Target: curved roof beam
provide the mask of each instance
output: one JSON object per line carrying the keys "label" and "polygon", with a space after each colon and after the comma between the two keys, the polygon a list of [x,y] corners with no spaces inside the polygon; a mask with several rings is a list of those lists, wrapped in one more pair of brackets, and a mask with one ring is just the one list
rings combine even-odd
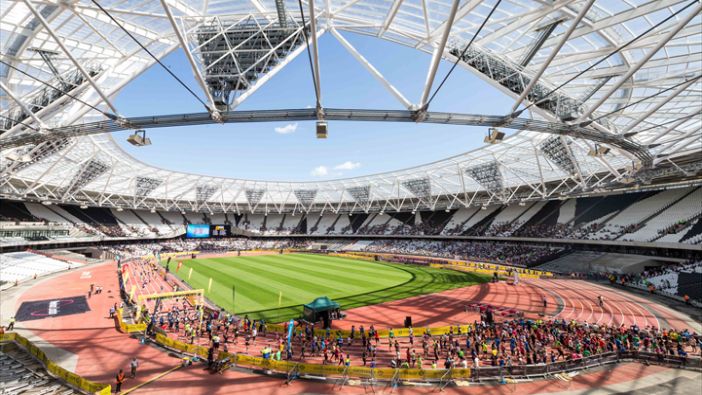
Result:
{"label": "curved roof beam", "polygon": [[[646,148],[621,136],[599,131],[594,129],[561,123],[522,118],[513,118],[490,115],[450,113],[438,112],[427,112],[426,117],[418,118],[417,111],[391,110],[343,109],[326,108],[324,117],[329,120],[353,121],[418,122],[470,126],[500,127],[518,130],[526,130],[574,137],[612,145],[632,154],[646,165],[650,164],[652,159]],[[214,123],[209,113],[190,113],[180,114],[125,118],[121,123],[110,120],[48,129],[52,138],[71,137],[114,132],[122,130],[181,126]],[[317,109],[290,109],[288,110],[262,110],[221,112],[222,123],[238,123],[317,120]],[[39,141],[37,135],[20,135],[0,140],[4,147],[13,147]]]}

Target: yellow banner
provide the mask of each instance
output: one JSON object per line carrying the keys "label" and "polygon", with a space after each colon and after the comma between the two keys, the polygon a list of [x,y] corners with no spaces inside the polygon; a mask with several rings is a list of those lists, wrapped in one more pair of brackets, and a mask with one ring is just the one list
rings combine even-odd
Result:
{"label": "yellow banner", "polygon": [[[531,276],[548,277],[552,277],[553,273],[545,271],[534,270],[506,265],[485,262],[469,261],[454,260],[446,258],[397,254],[385,253],[355,252],[348,252],[344,253],[330,253],[329,255],[369,261],[374,261],[376,256],[384,258],[397,257],[401,257],[430,261],[433,267],[445,267],[445,265],[450,265],[472,267],[480,269],[488,270],[490,275],[495,271],[501,271],[516,270],[522,276],[526,275]],[[527,278],[539,278],[537,277],[524,277]]]}
{"label": "yellow banner", "polygon": [[147,300],[166,298],[172,298],[176,297],[196,295],[197,296],[201,296],[204,294],[204,290],[200,289],[193,290],[189,290],[173,292],[169,292],[161,293],[146,295],[140,295],[139,298],[140,305],[142,301]]}

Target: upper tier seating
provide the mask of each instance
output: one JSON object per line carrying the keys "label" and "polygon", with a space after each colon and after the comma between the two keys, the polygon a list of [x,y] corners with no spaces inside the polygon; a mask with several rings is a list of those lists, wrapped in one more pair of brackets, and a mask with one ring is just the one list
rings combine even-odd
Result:
{"label": "upper tier seating", "polygon": [[[664,231],[669,230],[676,224],[684,224],[690,222],[702,214],[702,189],[698,188],[693,191],[682,196],[678,201],[661,211],[651,212],[655,215],[646,221],[638,230],[624,235],[622,240],[643,241],[652,241],[661,237]],[[684,237],[684,233],[679,231],[680,238]]]}
{"label": "upper tier seating", "polygon": [[669,205],[682,197],[689,191],[685,189],[674,189],[660,192],[649,197],[638,201],[630,205],[609,218],[602,226],[599,231],[589,235],[589,239],[615,239],[653,214],[659,212]]}

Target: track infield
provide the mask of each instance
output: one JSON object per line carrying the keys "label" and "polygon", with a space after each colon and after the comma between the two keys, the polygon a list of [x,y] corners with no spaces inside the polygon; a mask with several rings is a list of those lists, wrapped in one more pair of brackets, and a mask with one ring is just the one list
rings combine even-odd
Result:
{"label": "track infield", "polygon": [[[282,255],[269,255],[207,258],[183,260],[183,266],[174,274],[196,289],[204,289],[207,297],[219,306],[241,315],[247,314],[252,319],[264,318],[269,322],[280,322],[301,316],[302,304],[310,302],[320,296],[328,296],[340,304],[343,310],[428,294],[489,281],[489,277],[477,274],[438,269],[422,266],[393,264],[311,254],[286,254]],[[209,288],[210,278],[213,284]],[[172,273],[175,267],[171,264]]]}

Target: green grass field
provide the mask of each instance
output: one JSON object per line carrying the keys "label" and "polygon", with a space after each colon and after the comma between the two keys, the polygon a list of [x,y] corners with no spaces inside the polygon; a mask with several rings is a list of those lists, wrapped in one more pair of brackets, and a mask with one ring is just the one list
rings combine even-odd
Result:
{"label": "green grass field", "polygon": [[[343,310],[442,291],[489,281],[488,277],[470,273],[464,273],[421,266],[370,262],[346,258],[307,254],[285,254],[183,260],[183,267],[175,274],[196,289],[205,289],[207,297],[218,305],[238,314],[247,314],[252,318],[264,318],[269,322],[279,322],[299,317],[302,311],[302,304],[307,303],[320,296],[328,296],[341,304]],[[212,281],[211,291],[207,292],[210,277]],[[234,300],[232,286],[237,291]],[[189,279],[190,268],[194,269]]]}

